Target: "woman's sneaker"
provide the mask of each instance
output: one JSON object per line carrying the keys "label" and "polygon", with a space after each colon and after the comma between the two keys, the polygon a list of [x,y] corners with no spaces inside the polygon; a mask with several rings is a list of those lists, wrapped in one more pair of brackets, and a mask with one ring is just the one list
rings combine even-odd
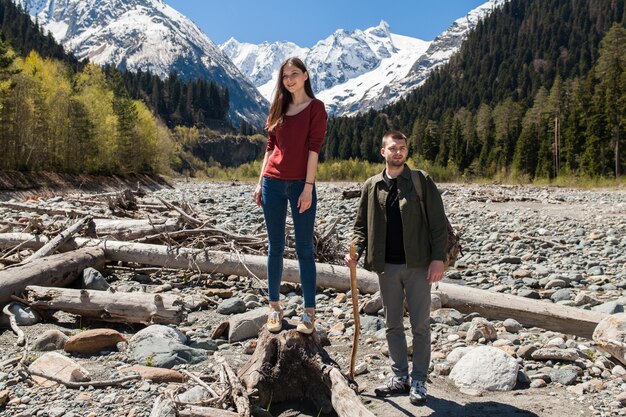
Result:
{"label": "woman's sneaker", "polygon": [[382,397],[399,394],[404,394],[409,393],[410,387],[409,380],[408,376],[398,377],[393,375],[386,383],[380,386],[375,388],[374,393],[375,391],[376,396]]}
{"label": "woman's sneaker", "polygon": [[283,309],[277,310],[273,308],[271,306],[269,309],[270,311],[267,318],[267,329],[271,332],[280,332],[282,328],[283,313]]}
{"label": "woman's sneaker", "polygon": [[413,405],[421,405],[426,403],[427,398],[427,394],[426,383],[422,381],[413,380],[411,384],[409,397],[410,401]]}
{"label": "woman's sneaker", "polygon": [[310,314],[305,311],[301,316],[300,322],[298,323],[297,327],[297,331],[304,334],[310,334],[314,331],[315,327],[314,326],[314,316],[311,316]]}

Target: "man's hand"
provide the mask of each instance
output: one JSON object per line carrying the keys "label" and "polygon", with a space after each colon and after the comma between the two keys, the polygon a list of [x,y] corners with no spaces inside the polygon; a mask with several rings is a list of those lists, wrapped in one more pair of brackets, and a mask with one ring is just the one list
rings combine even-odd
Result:
{"label": "man's hand", "polygon": [[353,259],[349,253],[345,255],[344,259],[346,263],[347,266],[351,268],[355,268],[357,265],[358,257],[355,256]]}
{"label": "man's hand", "polygon": [[430,264],[428,270],[428,280],[431,285],[441,280],[443,277],[445,269],[444,262],[440,260],[433,260]]}

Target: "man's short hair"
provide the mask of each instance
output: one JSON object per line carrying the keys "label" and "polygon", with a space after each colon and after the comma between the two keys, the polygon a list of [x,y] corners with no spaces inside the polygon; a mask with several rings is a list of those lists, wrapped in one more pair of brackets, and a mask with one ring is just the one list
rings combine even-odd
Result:
{"label": "man's short hair", "polygon": [[406,137],[402,132],[395,130],[387,132],[383,137],[382,140],[382,147],[385,147],[388,139],[400,140],[404,140],[408,145],[408,141]]}

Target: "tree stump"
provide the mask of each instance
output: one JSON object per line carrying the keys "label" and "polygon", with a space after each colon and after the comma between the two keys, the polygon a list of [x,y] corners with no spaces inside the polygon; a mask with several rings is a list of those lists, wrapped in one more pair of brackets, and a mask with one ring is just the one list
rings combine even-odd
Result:
{"label": "tree stump", "polygon": [[287,401],[307,399],[311,401],[324,413],[329,413],[334,410],[339,417],[348,416],[375,416],[366,409],[339,370],[337,365],[323,348],[318,334],[304,335],[295,330],[295,326],[283,321],[283,332],[271,333],[265,327],[261,330],[255,351],[251,359],[239,369],[238,375],[251,397],[258,397],[259,405],[265,409],[268,405]]}

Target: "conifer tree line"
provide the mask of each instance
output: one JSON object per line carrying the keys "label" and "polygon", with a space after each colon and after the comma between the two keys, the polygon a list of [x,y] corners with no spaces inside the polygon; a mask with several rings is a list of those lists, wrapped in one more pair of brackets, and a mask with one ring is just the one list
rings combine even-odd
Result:
{"label": "conifer tree line", "polygon": [[171,128],[176,126],[199,127],[231,128],[227,121],[227,115],[229,108],[229,96],[227,88],[219,86],[213,81],[202,79],[185,81],[179,77],[177,73],[173,72],[164,80],[148,72],[139,71],[135,72],[127,71],[121,73],[113,67],[109,66],[104,68],[108,78],[119,79],[132,98],[142,100]]}
{"label": "conifer tree line", "polygon": [[373,110],[355,117],[343,117],[330,120],[322,157],[328,159],[356,158],[379,162],[380,139],[386,130],[399,129],[410,135],[411,150],[417,158],[468,176],[492,177],[499,175],[529,178],[553,178],[560,175],[604,177],[622,176],[626,167],[626,151],[624,147],[626,128],[626,10],[625,0],[511,0],[478,24],[449,63],[437,69],[425,83],[405,98],[377,112]]}
{"label": "conifer tree line", "polygon": [[101,68],[87,62],[80,62],[71,54],[66,53],[50,34],[46,34],[34,24],[29,16],[18,8],[9,0],[0,0],[0,145],[4,151],[0,155],[0,170],[49,170],[58,172],[111,174],[165,172],[180,159],[181,146],[175,141],[172,127],[179,126],[217,127],[232,130],[227,117],[229,105],[228,90],[206,80],[183,81],[174,73],[164,80],[145,72],[122,72],[110,67]]}

